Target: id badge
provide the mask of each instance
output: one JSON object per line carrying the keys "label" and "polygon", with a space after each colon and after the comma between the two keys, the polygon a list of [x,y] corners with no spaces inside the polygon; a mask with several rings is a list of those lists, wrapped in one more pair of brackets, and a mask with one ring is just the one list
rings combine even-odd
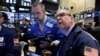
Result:
{"label": "id badge", "polygon": [[0,37],[0,42],[3,42],[4,41],[4,37]]}

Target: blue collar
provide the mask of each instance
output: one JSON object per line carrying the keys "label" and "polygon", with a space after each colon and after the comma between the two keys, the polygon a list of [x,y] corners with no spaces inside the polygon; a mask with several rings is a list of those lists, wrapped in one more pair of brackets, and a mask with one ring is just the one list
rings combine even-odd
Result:
{"label": "blue collar", "polygon": [[64,30],[60,29],[61,32],[66,36],[68,36],[72,30],[72,28],[76,25],[71,25],[73,26],[69,29]]}
{"label": "blue collar", "polygon": [[65,31],[61,29],[59,30],[66,36],[68,36],[71,31],[72,30],[67,30]]}

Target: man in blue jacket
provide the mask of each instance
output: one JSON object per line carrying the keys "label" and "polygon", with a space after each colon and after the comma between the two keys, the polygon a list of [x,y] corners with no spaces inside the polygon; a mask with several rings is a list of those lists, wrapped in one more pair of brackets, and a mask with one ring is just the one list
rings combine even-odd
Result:
{"label": "man in blue jacket", "polygon": [[28,19],[27,18],[23,18],[22,20],[22,24],[20,26],[20,31],[22,35],[23,34],[22,36],[21,34],[20,40],[20,41],[24,41],[27,42],[28,37],[28,33],[29,33],[31,29],[30,30],[31,26]]}
{"label": "man in blue jacket", "polygon": [[[57,55],[55,56],[100,56],[100,47],[98,41],[91,35],[87,32],[83,30],[83,29],[76,25],[75,24],[73,16],[69,10],[67,9],[58,9],[56,14],[56,18],[59,26],[60,28],[60,32],[61,32],[65,35],[62,41],[60,42],[59,47],[57,53]],[[46,56],[50,55],[53,56],[50,54],[53,54],[49,51],[48,51],[44,52],[44,54]]]}
{"label": "man in blue jacket", "polygon": [[22,20],[22,24],[20,26],[21,33],[27,34],[30,30],[31,26],[28,19],[27,18],[23,18]]}
{"label": "man in blue jacket", "polygon": [[[20,56],[20,48],[18,46],[14,46],[14,41],[13,40],[15,36],[16,38],[16,33],[13,27],[6,25],[9,23],[6,23],[4,24],[5,21],[8,20],[7,14],[3,12],[0,12],[0,56]],[[13,29],[13,30],[12,31],[12,29]],[[17,50],[17,48],[18,48],[18,49]]]}
{"label": "man in blue jacket", "polygon": [[[57,23],[57,21],[55,19],[51,18],[46,15],[45,7],[42,3],[36,2],[38,3],[34,3],[34,5],[32,7],[32,12],[34,19],[36,22],[36,23],[32,25],[31,32],[31,36],[36,36],[38,39],[38,36],[42,35],[43,36],[48,35],[52,35],[52,36],[56,34],[58,30]],[[51,44],[47,42],[49,41],[47,41],[40,40],[40,44],[36,47],[36,52],[37,54],[41,54],[42,52],[41,48],[42,49],[43,49],[47,47],[49,45],[47,44]],[[49,39],[48,40],[52,39],[50,40],[54,40],[55,38],[54,37],[52,37]],[[60,38],[56,38],[57,39],[58,39]],[[37,44],[37,43],[36,42],[36,44]]]}
{"label": "man in blue jacket", "polygon": [[91,35],[85,31],[81,29],[81,28],[76,25],[75,24],[73,16],[69,10],[64,9],[61,9],[57,10],[56,16],[58,24],[61,30],[61,31],[65,36],[65,37],[61,43],[59,49],[57,53],[57,56],[100,56],[100,47],[98,41]]}

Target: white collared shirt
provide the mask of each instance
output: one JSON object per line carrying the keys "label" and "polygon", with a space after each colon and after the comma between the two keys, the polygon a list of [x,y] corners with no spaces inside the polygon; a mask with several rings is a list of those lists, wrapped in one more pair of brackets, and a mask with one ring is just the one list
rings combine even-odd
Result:
{"label": "white collared shirt", "polygon": [[47,21],[47,17],[46,15],[42,23],[38,22],[40,30],[43,31],[45,22]]}
{"label": "white collared shirt", "polygon": [[61,32],[66,36],[68,36],[71,31],[69,30],[64,31],[64,30],[61,29]]}
{"label": "white collared shirt", "polygon": [[1,28],[2,28],[0,24],[0,30],[1,32]]}

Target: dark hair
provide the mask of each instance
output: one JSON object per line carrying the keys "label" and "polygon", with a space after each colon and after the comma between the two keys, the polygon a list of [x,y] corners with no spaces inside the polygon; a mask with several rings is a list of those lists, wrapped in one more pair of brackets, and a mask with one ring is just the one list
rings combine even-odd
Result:
{"label": "dark hair", "polygon": [[8,15],[4,12],[0,12],[2,15],[3,18],[4,16],[4,20],[9,20],[8,17]]}

